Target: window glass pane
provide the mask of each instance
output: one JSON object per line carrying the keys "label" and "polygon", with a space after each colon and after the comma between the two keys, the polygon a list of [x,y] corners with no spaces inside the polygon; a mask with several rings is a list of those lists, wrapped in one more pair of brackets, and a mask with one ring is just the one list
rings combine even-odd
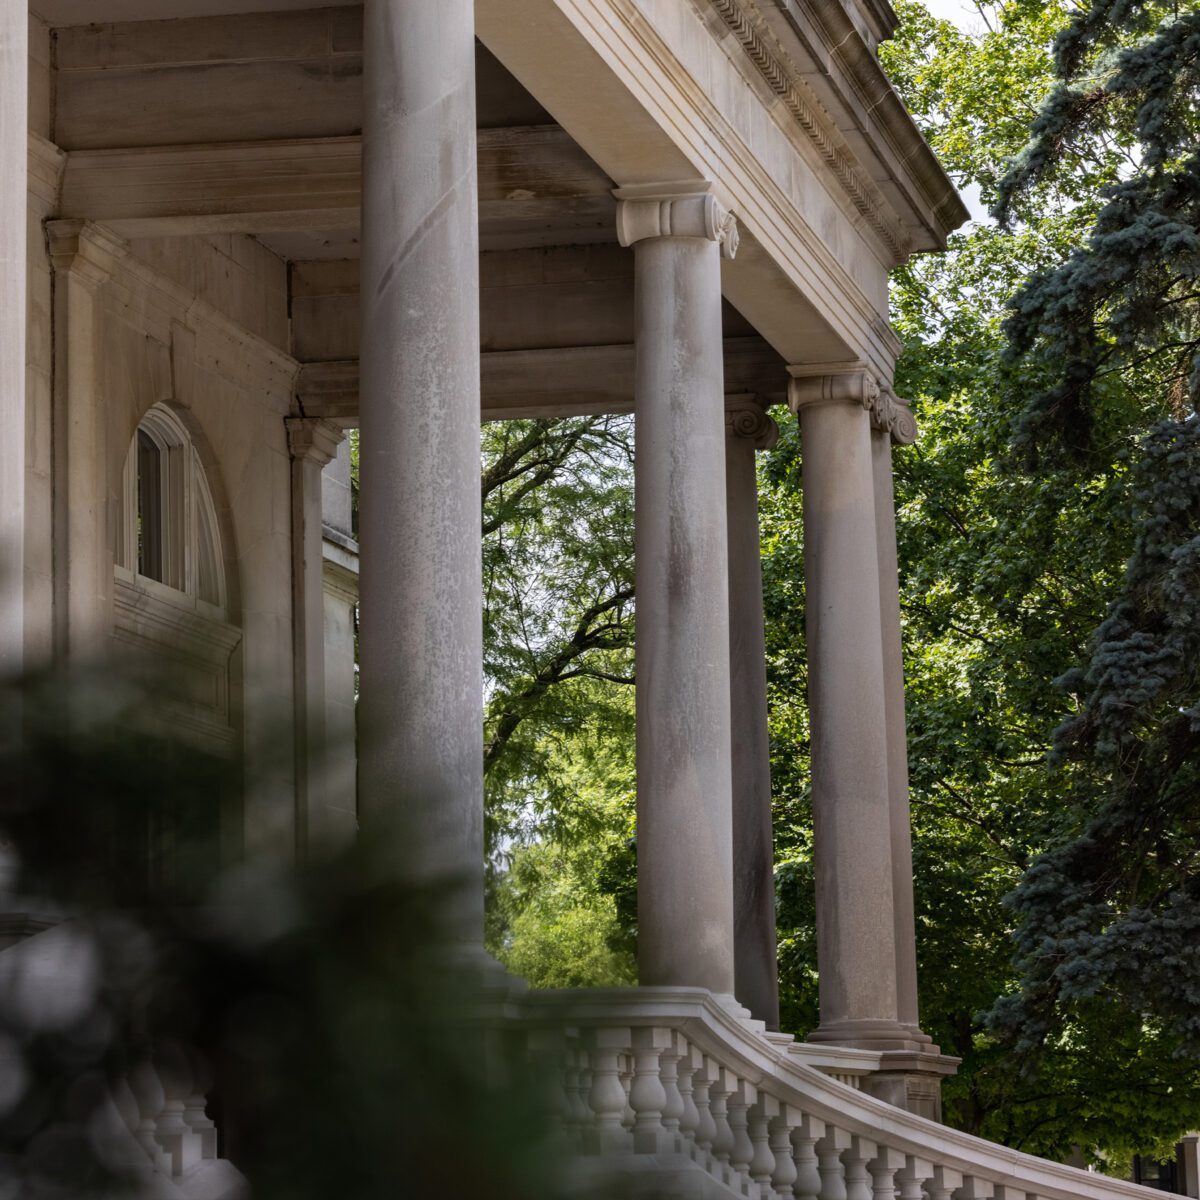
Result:
{"label": "window glass pane", "polygon": [[138,513],[137,518],[138,573],[148,578],[163,582],[163,508],[161,451],[144,431],[139,431],[137,442],[138,469],[137,492]]}

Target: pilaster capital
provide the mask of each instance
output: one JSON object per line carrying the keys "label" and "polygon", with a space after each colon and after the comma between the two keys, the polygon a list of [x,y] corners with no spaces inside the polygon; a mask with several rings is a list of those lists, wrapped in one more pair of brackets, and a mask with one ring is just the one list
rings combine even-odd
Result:
{"label": "pilaster capital", "polygon": [[127,254],[126,243],[101,228],[83,219],[58,219],[47,222],[45,226],[48,252],[55,274],[68,274],[91,290],[97,290],[111,279],[114,270]]}
{"label": "pilaster capital", "polygon": [[288,435],[289,450],[294,460],[314,462],[322,468],[333,459],[345,435],[344,428],[328,420],[321,418],[289,417],[284,419]]}
{"label": "pilaster capital", "polygon": [[825,363],[790,366],[789,407],[797,414],[802,408],[831,403],[859,404],[869,415],[872,427],[890,434],[894,443],[901,445],[911,444],[916,439],[918,430],[908,402],[899,398],[861,363]]}
{"label": "pilaster capital", "polygon": [[725,416],[727,437],[749,440],[756,450],[769,450],[776,445],[779,434],[778,426],[754,395],[726,395],[725,402]]}
{"label": "pilaster capital", "polygon": [[718,202],[708,182],[685,182],[633,186],[615,189],[613,194],[618,199],[617,228],[620,244],[627,247],[644,240],[662,237],[700,238],[715,242],[720,246],[722,257],[735,258],[740,238],[736,218]]}

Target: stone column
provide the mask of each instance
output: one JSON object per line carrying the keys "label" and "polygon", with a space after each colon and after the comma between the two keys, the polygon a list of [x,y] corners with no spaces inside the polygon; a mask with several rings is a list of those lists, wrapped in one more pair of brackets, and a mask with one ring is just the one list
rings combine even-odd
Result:
{"label": "stone column", "polygon": [[329,844],[327,810],[329,804],[327,758],[330,750],[326,726],[325,634],[323,524],[323,468],[334,458],[345,433],[329,421],[312,418],[290,418],[286,420],[292,463],[292,568],[296,789],[296,849],[299,860]]}
{"label": "stone column", "polygon": [[481,514],[480,509],[480,363],[474,25],[472,0],[368,0],[365,6],[362,265],[361,436],[360,806],[365,830],[394,829],[397,865],[411,880],[454,889],[442,909],[452,938],[475,944],[482,938],[483,899]]}
{"label": "stone column", "polygon": [[[899,598],[895,508],[892,468],[892,432],[886,428],[872,431],[872,447],[878,559],[888,766],[888,782],[893,878],[898,1018],[913,1034],[928,1041],[919,1028],[911,834],[906,736],[904,679]],[[907,427],[897,440],[911,443],[916,431],[913,423],[910,437]]]}
{"label": "stone column", "polygon": [[[913,952],[911,854],[908,831],[894,514],[891,504],[889,448],[887,497],[880,497],[878,431],[898,441],[911,441],[917,432],[909,410],[856,363],[793,367],[789,401],[801,419],[810,715],[821,1023],[809,1040],[881,1051],[880,1069],[863,1081],[865,1091],[934,1120],[940,1117],[940,1078],[954,1070],[957,1060],[943,1056],[916,1024],[915,959]],[[904,782],[903,832],[896,799]]]}
{"label": "stone column", "polygon": [[753,396],[726,397],[726,498],[728,523],[734,910],[735,932],[735,996],[769,1029],[779,1029],[777,950],[773,864],[773,832],[763,604],[755,452],[775,445],[779,428]]}
{"label": "stone column", "polygon": [[637,759],[638,803],[639,963],[642,984],[700,986],[728,996],[734,989],[729,640],[726,503],[719,481],[724,475],[725,445],[720,257],[736,249],[736,225],[703,184],[618,189],[618,228],[621,244],[635,246],[636,409]]}
{"label": "stone column", "polygon": [[26,332],[28,105],[28,6],[25,0],[0,0],[0,421],[7,432],[0,465],[0,678],[18,675],[24,666],[24,593],[26,386],[25,373]]}
{"label": "stone column", "polygon": [[880,1050],[907,1047],[908,1034],[899,1024],[886,715],[870,405],[879,389],[864,370],[822,366],[793,368],[789,401],[801,420],[809,708],[811,733],[820,1011],[821,1023],[811,1039]]}

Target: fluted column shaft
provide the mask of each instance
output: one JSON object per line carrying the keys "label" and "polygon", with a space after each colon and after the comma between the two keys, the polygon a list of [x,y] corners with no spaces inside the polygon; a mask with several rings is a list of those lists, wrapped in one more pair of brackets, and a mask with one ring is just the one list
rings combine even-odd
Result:
{"label": "fluted column shaft", "polygon": [[867,406],[873,384],[863,373],[803,375],[792,380],[791,401],[801,417],[809,712],[811,734],[820,1012],[821,1024],[815,1039],[876,1046],[903,1038],[898,1019],[889,773],[871,418]]}
{"label": "fluted column shaft", "polygon": [[643,985],[697,985],[725,995],[734,991],[727,524],[724,488],[725,444],[720,259],[722,243],[732,248],[733,225],[709,193],[666,188],[619,190],[619,230],[623,245],[635,245],[636,423],[637,740],[639,968]]}
{"label": "fluted column shaft", "polygon": [[0,0],[0,422],[7,431],[0,466],[0,678],[20,674],[24,661],[25,436],[26,262],[28,133],[28,6],[25,0]]}
{"label": "fluted column shaft", "polygon": [[778,978],[766,665],[756,463],[756,451],[773,446],[779,430],[752,396],[726,398],[726,497],[728,526],[734,901],[735,941],[735,993],[739,1001],[771,1029],[779,1028]]}
{"label": "fluted column shaft", "polygon": [[361,397],[361,810],[365,829],[397,822],[399,864],[414,881],[457,885],[448,920],[453,935],[475,943],[482,937],[482,613],[479,421],[480,417],[478,213],[473,0],[368,0],[365,4]]}

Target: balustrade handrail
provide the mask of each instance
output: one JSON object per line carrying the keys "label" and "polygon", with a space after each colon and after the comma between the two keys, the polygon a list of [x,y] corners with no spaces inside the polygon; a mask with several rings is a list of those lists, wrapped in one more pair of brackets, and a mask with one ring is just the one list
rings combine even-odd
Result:
{"label": "balustrade handrail", "polygon": [[522,1025],[543,1029],[576,1030],[660,1028],[672,1031],[758,1092],[848,1135],[990,1186],[974,1190],[977,1197],[993,1191],[998,1200],[1010,1200],[1014,1196],[1053,1200],[1118,1200],[1149,1200],[1162,1194],[1136,1184],[1032,1156],[953,1129],[888,1104],[840,1082],[805,1063],[804,1045],[768,1039],[764,1032],[731,997],[718,997],[701,988],[646,987],[635,989],[588,989],[526,992],[510,999],[509,1011]]}

